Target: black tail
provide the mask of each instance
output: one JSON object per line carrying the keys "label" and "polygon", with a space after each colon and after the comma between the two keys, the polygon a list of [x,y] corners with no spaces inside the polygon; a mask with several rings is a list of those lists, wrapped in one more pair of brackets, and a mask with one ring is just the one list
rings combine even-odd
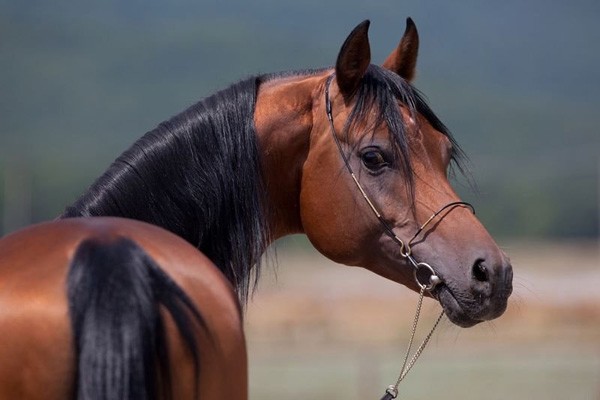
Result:
{"label": "black tail", "polygon": [[76,398],[82,400],[146,399],[170,398],[171,384],[165,328],[160,313],[160,305],[168,310],[194,359],[196,370],[199,370],[199,356],[194,331],[198,325],[205,329],[205,323],[189,298],[143,249],[130,239],[118,238],[113,240],[87,239],[79,245],[71,263],[67,281],[69,309],[77,357]]}

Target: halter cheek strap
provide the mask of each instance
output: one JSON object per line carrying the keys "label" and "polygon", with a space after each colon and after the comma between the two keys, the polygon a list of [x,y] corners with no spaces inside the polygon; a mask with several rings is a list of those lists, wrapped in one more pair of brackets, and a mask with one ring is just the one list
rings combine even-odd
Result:
{"label": "halter cheek strap", "polygon": [[339,152],[350,175],[363,197],[374,214],[377,218],[384,229],[385,233],[395,241],[401,247],[400,251],[403,257],[408,257],[410,254],[410,247],[405,244],[394,232],[391,227],[378,210],[367,194],[358,180],[352,168],[346,155],[343,150],[342,146],[335,129],[332,112],[332,104],[330,98],[330,86],[335,74],[331,74],[327,79],[325,90],[325,97],[326,113],[330,124],[331,132]]}
{"label": "halter cheek strap", "polygon": [[[421,289],[425,289],[431,292],[442,281],[433,268],[429,264],[422,262],[417,262],[412,255],[411,245],[417,237],[424,229],[430,223],[445,210],[461,206],[469,207],[474,214],[476,212],[470,203],[460,201],[449,203],[436,212],[422,225],[419,228],[413,237],[406,243],[396,235],[392,228],[379,211],[362,186],[357,178],[343,149],[335,129],[332,111],[332,105],[330,97],[330,86],[335,74],[331,74],[327,79],[325,89],[325,103],[327,116],[330,126],[332,135],[346,168],[355,184],[368,205],[382,226],[385,233],[395,242],[400,246],[400,252],[401,256],[407,259],[413,267],[414,277],[417,284]],[[428,276],[428,281],[421,282],[423,275]]]}

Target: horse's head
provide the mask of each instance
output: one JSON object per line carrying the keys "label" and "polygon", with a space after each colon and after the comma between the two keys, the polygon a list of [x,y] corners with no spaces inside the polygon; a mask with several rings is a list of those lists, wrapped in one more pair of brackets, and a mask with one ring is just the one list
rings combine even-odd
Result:
{"label": "horse's head", "polygon": [[[410,259],[429,264],[442,281],[430,293],[438,299],[449,317],[455,324],[466,327],[500,316],[506,308],[508,298],[512,290],[512,268],[507,258],[475,216],[473,210],[465,203],[452,204],[460,201],[448,180],[448,168],[461,152],[449,133],[409,83],[413,79],[418,49],[418,38],[415,26],[409,18],[406,31],[398,46],[381,67],[370,65],[370,49],[367,34],[369,22],[363,22],[348,36],[339,53],[334,73],[321,83],[320,98],[313,102],[309,152],[303,166],[300,199],[300,214],[303,230],[318,250],[335,261],[349,265],[361,266],[413,289],[418,289]],[[419,279],[428,284],[426,276]]]}

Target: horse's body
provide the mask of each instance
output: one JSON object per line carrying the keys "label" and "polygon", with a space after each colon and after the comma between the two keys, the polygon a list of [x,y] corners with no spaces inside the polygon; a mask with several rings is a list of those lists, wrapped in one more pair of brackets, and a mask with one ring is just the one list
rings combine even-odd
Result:
{"label": "horse's body", "polygon": [[[439,300],[452,322],[467,327],[503,314],[511,289],[511,265],[468,208],[460,204],[446,177],[449,162],[460,154],[450,134],[409,84],[414,74],[418,42],[416,30],[410,19],[403,39],[381,67],[371,65],[366,22],[360,25],[349,35],[338,56],[335,68],[255,77],[217,93],[149,132],[124,154],[56,221],[32,227],[2,238],[0,248],[0,398],[47,399],[76,397],[81,399],[154,398],[246,399],[247,395],[246,352],[237,296],[245,302],[263,252],[271,241],[290,233],[305,233],[318,250],[336,262],[361,266],[416,290],[411,264],[415,259],[431,264],[443,282],[428,293]],[[443,210],[431,224],[421,225],[436,210]]]}
{"label": "horse's body", "polygon": [[[99,240],[101,245],[110,246],[112,240],[123,237],[132,239],[186,292],[198,309],[206,328],[194,327],[195,336],[201,364],[198,390],[200,399],[245,399],[247,394],[246,354],[239,305],[231,285],[211,261],[182,239],[164,230],[142,222],[112,218],[94,218],[90,219],[71,219],[36,225],[3,238],[0,242],[0,327],[2,339],[0,343],[0,399],[20,399],[61,400],[74,397],[77,368],[71,324],[69,320],[66,287],[69,266],[78,247],[86,240]],[[170,318],[166,318],[173,393],[173,399],[194,399],[195,379],[194,363],[189,350],[180,339]],[[117,398],[136,398],[123,392]],[[113,313],[118,314],[126,312],[115,306]],[[98,394],[100,398],[116,398],[112,396]],[[123,294],[113,293],[122,300]],[[114,362],[112,368],[119,368]]]}

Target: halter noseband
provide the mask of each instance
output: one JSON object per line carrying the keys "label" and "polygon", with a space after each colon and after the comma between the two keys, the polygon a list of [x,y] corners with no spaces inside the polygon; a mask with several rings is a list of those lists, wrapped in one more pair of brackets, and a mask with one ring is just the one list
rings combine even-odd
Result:
{"label": "halter noseband", "polygon": [[[412,255],[411,244],[429,223],[430,223],[440,214],[447,209],[453,210],[457,206],[465,206],[469,208],[475,213],[474,207],[469,203],[461,201],[453,202],[447,204],[437,211],[422,225],[419,228],[413,237],[406,243],[395,234],[392,228],[382,215],[369,197],[356,176],[343,149],[335,129],[332,112],[332,105],[329,93],[330,85],[335,75],[336,74],[332,74],[327,78],[325,90],[325,100],[326,112],[331,128],[331,132],[344,163],[353,180],[363,197],[389,237],[400,246],[400,254],[410,262],[414,269],[413,274],[417,285],[423,290],[432,291],[442,280],[431,266],[424,262],[417,262]],[[429,282],[422,283],[419,279],[421,269],[429,274]]]}

